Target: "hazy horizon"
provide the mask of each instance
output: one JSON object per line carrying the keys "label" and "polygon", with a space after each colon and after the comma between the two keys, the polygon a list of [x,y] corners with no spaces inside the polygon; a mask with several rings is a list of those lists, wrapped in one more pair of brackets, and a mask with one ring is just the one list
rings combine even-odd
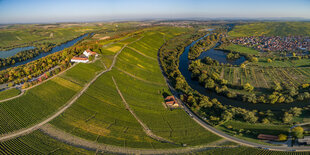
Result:
{"label": "hazy horizon", "polygon": [[222,2],[197,0],[189,1],[191,0],[162,0],[150,1],[134,0],[130,1],[120,0],[111,1],[103,0],[102,1],[96,0],[68,0],[64,1],[58,0],[50,1],[28,0],[30,1],[14,0],[0,0],[0,24],[23,23],[42,23],[65,22],[85,22],[127,20],[160,19],[214,19],[218,18],[233,19],[279,19],[283,18],[296,19],[301,19],[310,20],[310,1],[306,0],[298,0],[294,1],[284,0],[266,0],[258,1],[234,0],[236,1],[222,0]]}

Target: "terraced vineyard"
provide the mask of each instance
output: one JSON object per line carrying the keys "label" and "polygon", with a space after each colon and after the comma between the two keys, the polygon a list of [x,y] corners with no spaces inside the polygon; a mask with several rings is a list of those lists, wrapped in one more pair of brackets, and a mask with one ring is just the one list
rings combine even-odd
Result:
{"label": "terraced vineyard", "polygon": [[[117,58],[116,64],[112,71],[104,74],[96,80],[74,105],[68,109],[65,113],[54,120],[51,124],[72,134],[101,143],[130,147],[141,148],[157,148],[178,147],[174,145],[161,143],[150,138],[144,133],[140,124],[135,119],[126,109],[112,81],[112,75],[117,82],[119,88],[129,105],[140,119],[157,135],[171,140],[179,144],[186,144],[190,146],[206,144],[220,139],[220,138],[208,132],[190,119],[182,109],[176,109],[172,111],[165,109],[162,103],[164,98],[161,94],[169,92],[162,75],[157,60],[157,53],[158,49],[164,42],[163,37],[167,39],[175,35],[182,33],[183,29],[173,28],[175,29],[162,28],[157,30],[160,32],[151,31],[147,31],[141,34],[142,38],[133,43],[128,45]],[[120,42],[117,44],[125,44],[129,42]]]}
{"label": "terraced vineyard", "polygon": [[28,135],[0,143],[0,154],[94,154],[94,152],[68,145],[54,139],[46,135],[39,131],[36,131]]}
{"label": "terraced vineyard", "polygon": [[3,91],[0,92],[0,101],[6,99],[16,96],[21,93],[21,91],[17,89],[13,88],[14,89],[10,89]]}
{"label": "terraced vineyard", "polygon": [[[71,69],[80,71],[78,72],[85,74],[80,74],[72,75],[70,70],[66,74],[59,76],[61,77],[54,78],[44,83],[25,92],[25,94],[17,98],[0,104],[1,117],[0,128],[0,133],[3,134],[15,131],[16,130],[27,127],[40,121],[57,111],[61,107],[69,101],[82,87],[84,83],[82,83],[89,80],[94,76],[96,72],[103,68],[103,66],[100,67],[98,66],[100,61],[98,63],[90,64],[79,64]],[[84,81],[80,82],[82,78]]]}

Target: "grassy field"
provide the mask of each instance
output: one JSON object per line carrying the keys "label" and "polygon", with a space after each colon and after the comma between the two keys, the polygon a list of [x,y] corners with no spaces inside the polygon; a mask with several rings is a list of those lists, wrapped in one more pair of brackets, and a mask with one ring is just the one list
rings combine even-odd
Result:
{"label": "grassy field", "polygon": [[260,54],[258,53],[260,52],[251,48],[246,47],[234,44],[230,44],[230,45],[223,47],[222,46],[219,48],[223,48],[223,49],[231,51],[236,52],[243,54],[256,55]]}
{"label": "grassy field", "polygon": [[157,50],[164,42],[163,35],[168,39],[177,34],[181,33],[184,29],[176,28],[156,28],[156,33],[153,29],[142,34],[143,39],[129,45],[145,55],[142,55],[135,51],[127,47],[122,52],[118,57],[115,68],[111,71],[102,75],[78,100],[74,105],[67,110],[64,114],[52,121],[53,125],[70,133],[90,140],[95,140],[100,143],[139,148],[166,148],[177,147],[174,145],[160,143],[146,136],[141,126],[125,108],[125,106],[117,92],[112,80],[112,75],[117,82],[119,88],[129,105],[141,120],[156,134],[180,144],[184,143],[190,146],[206,144],[221,139],[207,131],[194,122],[182,109],[176,109],[171,111],[165,108],[162,103],[164,101],[163,92],[169,93],[169,92],[159,68],[157,60]]}
{"label": "grassy field", "polygon": [[0,92],[0,100],[2,100],[13,97],[21,93],[22,92],[18,89],[13,88],[11,89],[5,90]]}
{"label": "grassy field", "polygon": [[0,29],[0,47],[3,48],[12,46],[16,46],[23,45],[23,44],[28,45],[29,43],[33,43],[37,44],[47,42],[55,43],[56,44],[64,42],[72,39],[81,35],[85,33],[87,33],[103,28],[103,26],[101,26],[93,24],[79,25],[73,24],[50,24],[42,25],[34,24],[32,25],[15,25]]}
{"label": "grassy field", "polygon": [[267,58],[259,58],[259,61],[254,63],[252,63],[250,64],[266,67],[310,67],[310,59],[291,60],[279,61],[281,60],[275,60],[271,62],[269,62],[268,63]]}
{"label": "grassy field", "polygon": [[292,35],[296,36],[298,35],[309,36],[310,34],[310,23],[308,22],[255,22],[257,23],[253,23],[238,25],[233,28],[234,29],[227,34],[232,37],[236,37],[255,36],[259,36],[263,35],[270,36],[288,36]]}
{"label": "grassy field", "polygon": [[94,154],[95,152],[90,151],[65,144],[52,138],[51,138],[39,131],[36,131],[32,133],[25,136],[10,140],[5,142],[1,142],[0,145],[0,154]]}

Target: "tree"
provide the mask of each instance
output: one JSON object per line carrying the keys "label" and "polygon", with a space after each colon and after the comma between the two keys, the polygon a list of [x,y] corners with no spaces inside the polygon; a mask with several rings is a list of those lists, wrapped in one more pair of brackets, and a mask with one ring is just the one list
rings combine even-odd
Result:
{"label": "tree", "polygon": [[206,80],[205,87],[206,88],[214,88],[215,84],[213,79],[209,78]]}
{"label": "tree", "polygon": [[303,136],[304,129],[302,127],[298,126],[294,128],[293,127],[292,131],[295,137],[296,136],[298,138],[302,138]]}
{"label": "tree", "polygon": [[249,92],[250,92],[255,88],[253,86],[248,83],[247,83],[243,86],[244,90],[245,90]]}
{"label": "tree", "polygon": [[302,109],[300,108],[294,107],[290,109],[289,112],[290,113],[294,116],[297,117],[301,114],[302,114]]}
{"label": "tree", "polygon": [[263,118],[265,119],[262,119],[262,123],[265,124],[269,124],[270,122],[267,118]]}
{"label": "tree", "polygon": [[289,112],[285,112],[282,119],[283,123],[288,123],[292,121],[293,117],[293,115],[288,113]]}
{"label": "tree", "polygon": [[93,61],[95,57],[96,56],[92,55],[88,57],[89,62],[90,61]]}
{"label": "tree", "polygon": [[203,96],[199,103],[199,106],[207,108],[212,107],[213,103],[209,101],[208,97],[204,96]]}
{"label": "tree", "polygon": [[267,62],[270,63],[273,61],[271,59],[267,59]]}
{"label": "tree", "polygon": [[281,141],[286,141],[287,139],[287,135],[281,134],[278,135],[278,140]]}
{"label": "tree", "polygon": [[274,90],[277,91],[281,91],[282,89],[282,87],[280,83],[276,82],[275,83]]}

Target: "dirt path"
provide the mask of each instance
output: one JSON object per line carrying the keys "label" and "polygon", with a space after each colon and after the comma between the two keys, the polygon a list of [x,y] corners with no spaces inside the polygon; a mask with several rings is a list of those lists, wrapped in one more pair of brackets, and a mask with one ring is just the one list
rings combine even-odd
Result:
{"label": "dirt path", "polygon": [[141,55],[145,57],[156,61],[156,58],[154,58],[144,54],[145,53],[142,53],[136,49],[132,47],[128,46],[128,48],[129,48]]}
{"label": "dirt path", "polygon": [[125,71],[117,67],[115,67],[116,69],[126,74],[127,75],[128,75],[136,79],[144,82],[147,83],[160,86],[165,86],[165,84],[158,83],[150,81],[144,79],[131,74],[131,73]]}
{"label": "dirt path", "polygon": [[[44,120],[30,127],[18,130],[14,132],[6,134],[1,135],[0,140],[0,141],[4,141],[8,140],[21,136],[28,134],[36,130],[45,124],[57,117],[72,105],[88,88],[94,81],[103,74],[107,72],[111,71],[114,66],[115,65],[117,56],[119,55],[128,44],[125,44],[115,55],[113,59],[112,65],[106,70],[103,71],[95,76],[90,82],[85,85],[81,91],[74,96],[63,106],[55,113],[50,116],[49,116]],[[142,37],[132,42],[130,43],[132,43],[141,39]]]}
{"label": "dirt path", "polygon": [[213,144],[209,145],[204,145],[192,147],[177,148],[171,149],[152,149],[132,148],[124,147],[105,144],[103,143],[99,143],[95,141],[87,140],[71,134],[61,130],[49,124],[45,124],[47,125],[41,126],[39,130],[51,137],[57,140],[76,147],[83,148],[88,150],[92,150],[101,153],[107,152],[121,154],[173,154],[188,153],[207,150],[219,148],[233,148],[240,147],[235,145],[219,146]]}
{"label": "dirt path", "polygon": [[149,127],[145,124],[140,119],[134,112],[130,107],[128,103],[126,101],[118,87],[116,82],[113,76],[112,75],[112,79],[116,88],[116,89],[118,92],[118,93],[123,101],[124,105],[125,103],[126,108],[134,117],[139,123],[143,128],[144,132],[150,137],[156,140],[164,143],[168,143],[177,145],[180,145],[175,143],[170,140],[168,140],[162,137],[158,136],[151,131]]}

